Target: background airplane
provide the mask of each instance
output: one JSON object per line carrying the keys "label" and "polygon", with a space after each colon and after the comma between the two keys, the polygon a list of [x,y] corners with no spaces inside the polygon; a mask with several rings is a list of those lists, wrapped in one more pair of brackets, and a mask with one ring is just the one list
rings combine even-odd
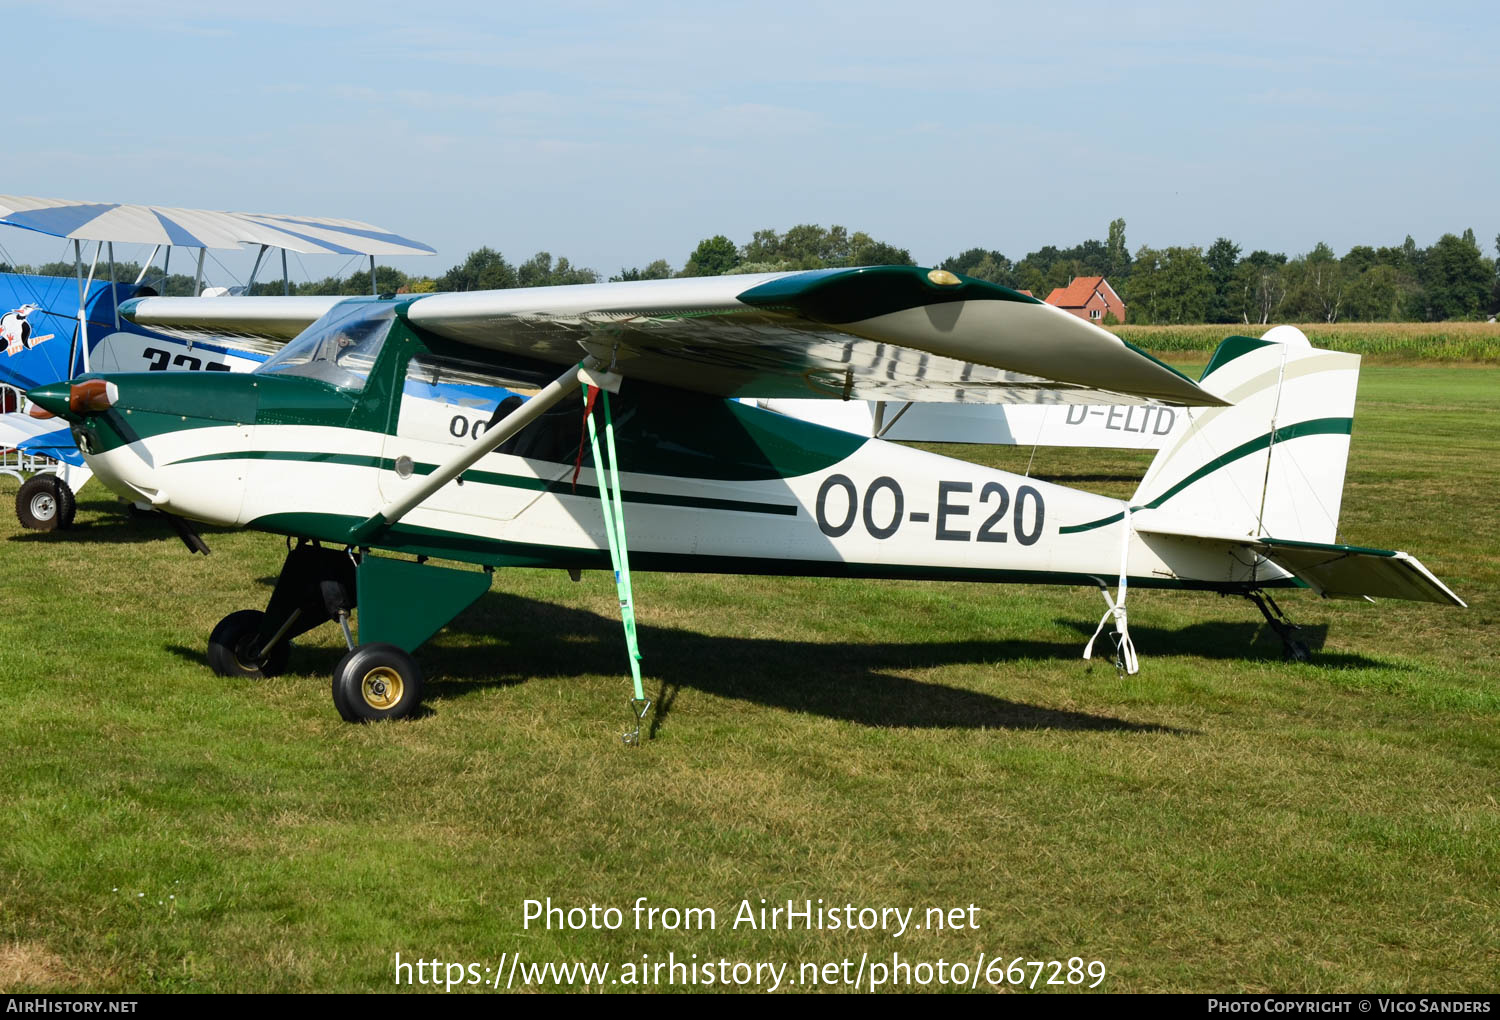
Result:
{"label": "background airplane", "polygon": [[768,410],[861,435],[898,442],[908,442],[1159,450],[1187,420],[1177,409],[1166,405],[1004,404],[979,405],[878,401],[835,401],[808,399],[764,399],[751,402]]}
{"label": "background airplane", "polygon": [[[436,254],[433,248],[359,221],[315,217],[219,212],[161,206],[85,202],[0,194],[0,224],[70,240],[75,278],[0,273],[0,331],[6,352],[0,364],[0,446],[20,453],[4,470],[19,478],[30,468],[16,499],[16,513],[23,526],[38,530],[66,529],[72,525],[76,492],[91,477],[68,429],[27,417],[15,396],[21,391],[90,371],[251,371],[284,342],[232,334],[183,337],[150,330],[120,318],[118,304],[142,294],[156,294],[147,277],[158,255],[162,255],[162,277],[166,277],[174,248],[196,249],[195,293],[203,293],[205,259],[209,250],[259,246],[245,291],[250,290],[262,265],[279,253],[284,289],[289,290],[286,253],[368,257],[373,284],[375,256]],[[126,284],[116,279],[114,244],[153,245],[135,280]],[[315,317],[339,299],[311,299]],[[95,245],[85,273],[86,244]]]}

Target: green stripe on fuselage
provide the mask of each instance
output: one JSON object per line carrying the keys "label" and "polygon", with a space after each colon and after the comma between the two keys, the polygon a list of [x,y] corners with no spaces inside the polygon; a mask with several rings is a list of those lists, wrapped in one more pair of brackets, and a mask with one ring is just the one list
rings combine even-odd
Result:
{"label": "green stripe on fuselage", "polygon": [[[1092,574],[920,565],[659,552],[631,549],[631,568],[641,571],[711,573],[780,576],[1019,583],[1097,587],[1100,579]],[[401,521],[384,531],[379,542],[368,543],[368,547],[408,555],[422,555],[488,566],[611,570],[609,550],[518,543],[411,525]],[[365,521],[350,515],[302,513],[272,514],[248,525],[264,531],[343,544],[345,536]],[[1256,588],[1306,587],[1294,578],[1248,583],[1133,576],[1127,582],[1133,587],[1242,593]]]}
{"label": "green stripe on fuselage", "polygon": [[[773,503],[671,494],[627,489],[622,492],[622,499],[630,503],[793,516],[799,512],[796,504]],[[389,458],[363,455],[294,451],[251,451],[202,455],[174,462],[170,465],[237,460],[264,460],[345,465],[395,471],[395,461]],[[575,485],[562,479],[550,480],[527,476],[471,469],[463,473],[461,481],[555,494],[560,493],[598,499],[598,487],[586,484]],[[439,464],[413,464],[413,474],[429,475],[438,469]]]}
{"label": "green stripe on fuselage", "polygon": [[[1156,509],[1187,487],[1226,465],[1282,442],[1308,435],[1333,434],[1352,434],[1352,417],[1316,419],[1284,427],[1268,433],[1240,445],[1199,468],[1155,498],[1142,506],[1131,506],[1132,511],[1143,509]],[[1086,523],[1059,527],[1059,534],[1074,534],[1110,525],[1124,519],[1123,512]]]}

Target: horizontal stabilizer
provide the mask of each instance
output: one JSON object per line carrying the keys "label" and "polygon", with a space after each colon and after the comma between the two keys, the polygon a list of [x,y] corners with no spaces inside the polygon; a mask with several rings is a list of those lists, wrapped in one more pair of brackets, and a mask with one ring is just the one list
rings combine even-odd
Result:
{"label": "horizontal stabilizer", "polygon": [[1463,607],[1467,605],[1414,557],[1404,552],[1285,540],[1264,539],[1251,545],[1254,549],[1302,580],[1322,596],[1333,598],[1354,598],[1372,596],[1447,604]]}
{"label": "horizontal stabilizer", "polygon": [[1162,518],[1147,510],[1134,514],[1134,530],[1143,536],[1155,536],[1242,548],[1265,558],[1302,581],[1319,595],[1328,598],[1352,599],[1381,597],[1467,607],[1465,603],[1417,559],[1405,552],[1306,541],[1235,537],[1208,523],[1201,527],[1186,521]]}

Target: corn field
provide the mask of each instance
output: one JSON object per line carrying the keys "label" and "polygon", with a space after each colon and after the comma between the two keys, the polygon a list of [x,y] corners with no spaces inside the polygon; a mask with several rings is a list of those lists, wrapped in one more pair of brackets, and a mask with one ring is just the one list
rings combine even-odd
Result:
{"label": "corn field", "polygon": [[[1473,362],[1500,363],[1500,323],[1450,322],[1435,323],[1360,323],[1334,324],[1314,323],[1297,325],[1317,347],[1360,354],[1383,362]],[[1129,326],[1109,327],[1113,333],[1132,344],[1157,354],[1178,355],[1189,352],[1211,352],[1224,338],[1235,335],[1261,336],[1269,326],[1236,324],[1201,324],[1193,325]]]}

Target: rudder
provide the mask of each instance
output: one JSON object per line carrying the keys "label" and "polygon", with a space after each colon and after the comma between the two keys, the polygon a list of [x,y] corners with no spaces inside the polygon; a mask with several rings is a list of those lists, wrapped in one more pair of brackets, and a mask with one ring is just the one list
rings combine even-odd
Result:
{"label": "rudder", "polygon": [[1133,507],[1158,510],[1173,517],[1212,522],[1217,533],[1329,543],[1335,541],[1361,360],[1355,355],[1316,349],[1296,327],[1277,326],[1260,338],[1230,337],[1220,344],[1201,377],[1199,385],[1230,402],[1232,406],[1188,409],[1190,423],[1182,435],[1157,455],[1131,501]]}

